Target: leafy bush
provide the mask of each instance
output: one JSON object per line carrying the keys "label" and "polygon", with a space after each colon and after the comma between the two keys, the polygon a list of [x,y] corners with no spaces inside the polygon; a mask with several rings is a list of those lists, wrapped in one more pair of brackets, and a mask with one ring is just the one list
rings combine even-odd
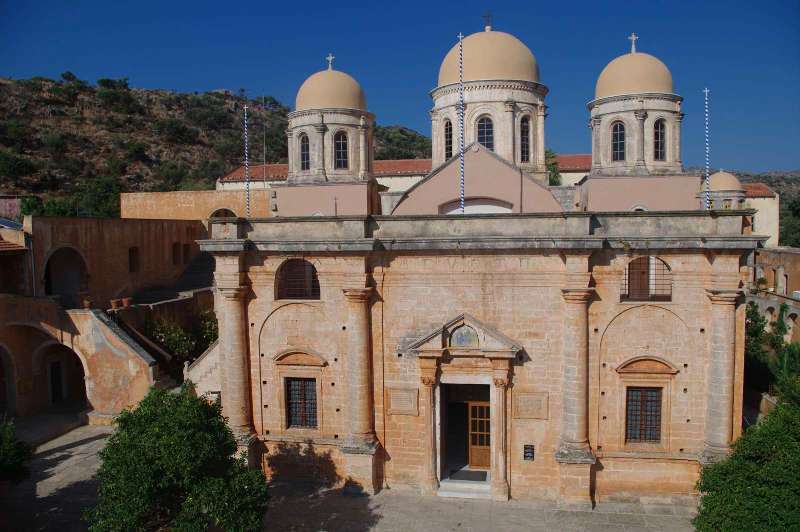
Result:
{"label": "leafy bush", "polygon": [[183,360],[187,360],[197,353],[197,340],[190,334],[185,331],[176,323],[163,319],[147,320],[145,326],[145,334],[165,350],[176,357]]}
{"label": "leafy bush", "polygon": [[101,176],[86,180],[80,183],[75,200],[82,216],[105,217],[119,217],[120,212],[119,195],[122,190],[121,183],[117,177],[109,176]]}
{"label": "leafy bush", "polygon": [[156,126],[157,132],[168,142],[176,144],[193,144],[198,141],[199,135],[197,130],[188,126],[183,122],[177,119],[169,118],[158,122]]}
{"label": "leafy bush", "polygon": [[196,397],[191,383],[186,383],[177,394],[153,388],[135,410],[124,410],[115,420],[116,430],[100,455],[102,462],[99,472],[99,501],[97,506],[87,512],[86,516],[92,532],[127,530],[162,530],[166,529],[204,531],[210,526],[239,531],[259,530],[267,501],[267,485],[262,471],[248,469],[243,458],[235,458],[236,442],[222,415],[220,406]]}
{"label": "leafy bush", "polygon": [[34,163],[24,157],[16,155],[5,150],[0,149],[0,178],[17,178],[29,175],[36,171],[36,167]]}
{"label": "leafy bush", "polygon": [[33,448],[26,443],[19,441],[16,437],[16,432],[12,421],[4,419],[0,423],[0,481],[10,481],[15,483],[19,482],[28,476],[29,472],[27,465],[33,455]]}
{"label": "leafy bush", "polygon": [[197,336],[199,340],[200,347],[199,351],[201,352],[205,351],[208,347],[218,339],[218,323],[217,318],[213,310],[208,310],[201,313],[197,320],[198,326]]}
{"label": "leafy bush", "polygon": [[32,138],[31,131],[27,124],[19,120],[14,119],[0,121],[0,144],[20,150],[30,145]]}
{"label": "leafy bush", "polygon": [[547,168],[548,182],[549,186],[560,186],[562,182],[559,167],[557,155],[554,151],[547,149],[545,152],[545,163]]}
{"label": "leafy bush", "polygon": [[731,456],[727,459],[703,470],[697,487],[703,495],[694,525],[700,531],[741,530],[757,531],[788,530],[800,530],[800,438],[800,405],[783,402],[760,423],[752,427],[734,444]]}
{"label": "leafy bush", "polygon": [[48,153],[53,157],[56,158],[63,156],[67,146],[67,135],[59,132],[51,132],[53,133],[48,133],[42,136],[41,142],[44,149]]}

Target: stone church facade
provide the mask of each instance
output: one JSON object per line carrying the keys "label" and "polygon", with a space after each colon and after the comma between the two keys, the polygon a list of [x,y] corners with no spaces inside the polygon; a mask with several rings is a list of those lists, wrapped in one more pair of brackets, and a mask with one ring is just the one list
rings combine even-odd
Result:
{"label": "stone church facade", "polygon": [[[460,208],[458,140],[442,121],[453,120],[452,50],[443,64],[432,110],[434,170],[393,201],[381,201],[381,189],[372,178],[372,117],[356,80],[331,68],[313,75],[300,90],[292,119],[289,182],[270,191],[272,202],[293,206],[288,217],[211,219],[209,238],[199,245],[215,256],[215,309],[220,321],[220,344],[197,373],[199,391],[216,391],[241,446],[271,474],[277,460],[294,460],[296,477],[318,475],[319,455],[330,458],[339,476],[374,491],[389,487],[435,494],[488,497],[497,500],[543,498],[577,502],[692,494],[700,467],[725,456],[741,428],[744,317],[741,290],[753,252],[765,239],[750,233],[750,212],[732,206],[702,211],[701,179],[682,172],[679,152],[680,102],[665,66],[652,56],[626,58],[627,83],[600,83],[591,112],[621,113],[619,121],[597,118],[596,150],[592,174],[580,187],[549,187],[543,182],[544,88],[533,54],[514,37],[487,29],[464,40],[468,91],[463,212]],[[655,102],[647,119],[619,104],[627,89],[640,103]],[[635,131],[628,140],[611,130],[621,121]],[[521,129],[520,117],[530,117],[527,131]],[[665,130],[654,123],[663,115]]]}

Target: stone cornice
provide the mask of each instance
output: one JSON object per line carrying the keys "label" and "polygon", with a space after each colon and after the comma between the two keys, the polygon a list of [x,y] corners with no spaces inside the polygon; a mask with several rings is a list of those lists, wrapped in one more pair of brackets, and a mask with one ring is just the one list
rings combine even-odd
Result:
{"label": "stone cornice", "polygon": [[707,289],[707,295],[713,304],[722,305],[735,305],[737,301],[743,293],[742,289]]}
{"label": "stone cornice", "polygon": [[342,291],[347,300],[352,302],[361,303],[368,302],[371,298],[373,296],[374,290],[372,287],[368,287],[364,288],[353,288],[343,289]]}
{"label": "stone cornice", "polygon": [[599,105],[612,102],[631,101],[637,101],[643,98],[654,100],[663,100],[673,102],[680,102],[684,99],[680,95],[667,93],[640,93],[642,94],[619,95],[595,99],[588,102],[586,107],[590,110]]}
{"label": "stone cornice", "polygon": [[309,116],[316,116],[322,114],[340,114],[352,116],[359,118],[361,117],[365,117],[370,120],[374,120],[374,114],[367,111],[357,109],[335,108],[325,108],[321,109],[312,109],[288,112],[287,118],[290,120],[297,118]]}
{"label": "stone cornice", "polygon": [[[500,89],[505,90],[516,90],[532,92],[543,97],[547,94],[549,90],[545,85],[535,82],[515,80],[476,80],[463,83],[465,92]],[[459,84],[455,83],[438,87],[430,91],[430,96],[434,100],[443,96],[459,92]]]}

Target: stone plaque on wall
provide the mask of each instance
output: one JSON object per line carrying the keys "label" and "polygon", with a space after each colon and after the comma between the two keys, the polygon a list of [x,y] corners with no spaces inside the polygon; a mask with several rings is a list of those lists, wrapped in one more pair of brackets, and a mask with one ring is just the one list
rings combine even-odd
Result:
{"label": "stone plaque on wall", "polygon": [[544,392],[516,392],[513,397],[513,405],[512,414],[514,419],[549,419],[548,393]]}
{"label": "stone plaque on wall", "polygon": [[391,415],[407,415],[418,416],[418,388],[399,388],[387,388],[388,404],[388,413]]}

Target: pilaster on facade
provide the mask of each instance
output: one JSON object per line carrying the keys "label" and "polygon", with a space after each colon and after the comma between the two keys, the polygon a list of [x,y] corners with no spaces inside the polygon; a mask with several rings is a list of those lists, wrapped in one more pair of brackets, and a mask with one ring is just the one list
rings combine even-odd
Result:
{"label": "pilaster on facade", "polygon": [[369,128],[364,117],[362,116],[358,127],[359,137],[359,178],[363,180],[367,179],[369,173],[368,164],[368,144],[367,139]]}
{"label": "pilaster on facade", "polygon": [[510,361],[507,357],[499,359],[492,359],[492,382],[490,400],[490,408],[492,420],[491,425],[491,438],[494,443],[492,447],[491,472],[491,491],[493,500],[508,500],[509,496],[508,468],[506,443],[507,433],[507,421],[506,417],[507,405],[507,393],[510,382]]}
{"label": "pilaster on facade", "polygon": [[518,163],[517,159],[516,138],[516,129],[517,127],[515,119],[516,103],[512,100],[508,100],[504,102],[504,108],[507,115],[506,122],[509,129],[508,137],[510,149],[509,151],[510,155],[510,159],[514,164]]}
{"label": "pilaster on facade", "polygon": [[369,320],[369,304],[374,292],[373,288],[358,288],[356,289],[344,289],[343,293],[347,300],[349,309],[347,322],[348,336],[348,389],[350,408],[350,438],[356,446],[372,446],[376,439],[374,429],[371,360],[371,340]]}
{"label": "pilaster on facade", "polygon": [[545,133],[544,122],[547,115],[546,111],[547,107],[543,103],[537,106],[537,115],[536,154],[536,172],[547,172],[545,150]]}
{"label": "pilaster on facade", "polygon": [[424,356],[420,354],[419,360],[420,374],[420,381],[422,385],[422,396],[425,402],[424,421],[426,432],[426,445],[427,451],[423,463],[423,473],[422,488],[424,493],[433,494],[439,489],[439,483],[436,471],[437,464],[435,450],[437,446],[436,437],[435,387],[437,383],[438,365],[438,356]]}
{"label": "pilaster on facade", "polygon": [[318,176],[325,178],[327,174],[326,170],[325,147],[325,135],[328,129],[327,125],[323,123],[314,124],[314,129],[317,134],[315,166],[313,173]]}
{"label": "pilaster on facade", "polygon": [[636,161],[635,165],[637,173],[642,172],[646,172],[647,170],[645,163],[645,120],[647,119],[648,115],[647,111],[643,110],[638,110],[634,112],[637,123],[636,146]]}
{"label": "pilaster on facade", "polygon": [[705,438],[705,446],[701,456],[701,464],[707,464],[717,462],[728,455],[733,433],[733,419],[735,364],[736,305],[742,293],[739,289],[713,289],[706,291],[712,304],[712,330],[707,380],[707,404]]}

